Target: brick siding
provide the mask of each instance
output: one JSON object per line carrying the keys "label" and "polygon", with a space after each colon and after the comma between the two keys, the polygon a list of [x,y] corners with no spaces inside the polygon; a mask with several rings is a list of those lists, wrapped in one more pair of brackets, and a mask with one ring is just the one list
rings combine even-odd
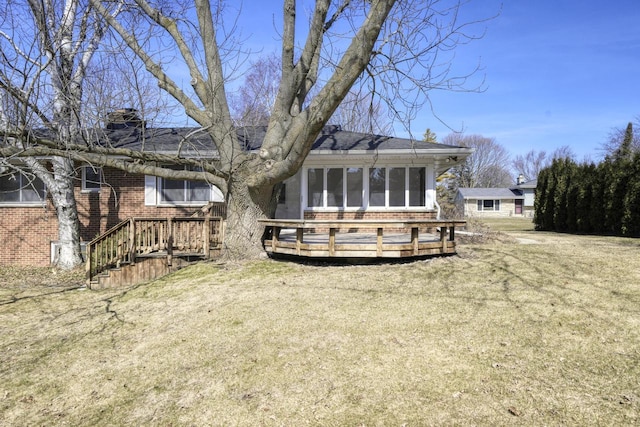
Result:
{"label": "brick siding", "polygon": [[304,211],[304,219],[313,220],[359,220],[363,219],[370,220],[381,220],[385,219],[398,220],[407,220],[412,219],[417,220],[436,219],[437,214],[434,210],[414,211],[334,211],[330,212],[314,211]]}
{"label": "brick siding", "polygon": [[[426,210],[422,211],[329,211],[325,212],[319,211],[304,211],[304,219],[309,220],[402,220],[423,220],[436,219],[437,212],[432,210]],[[358,229],[341,229],[340,232],[375,232],[375,229],[360,228]],[[323,233],[328,231],[328,228],[318,227],[313,232]],[[387,229],[386,232],[403,232],[407,230],[393,229]],[[421,229],[421,232],[431,232],[434,230],[428,229]]]}
{"label": "brick siding", "polygon": [[[81,241],[89,241],[128,217],[153,217],[190,216],[200,207],[160,207],[144,205],[144,176],[128,174],[117,169],[105,168],[103,172],[103,184],[100,192],[82,192],[80,169],[75,186],[75,194],[80,222]],[[0,253],[0,265],[46,266],[50,265],[51,249],[51,241],[58,241],[58,227],[56,213],[51,201],[47,200],[45,206],[0,207],[0,239],[3,243],[3,249]]]}

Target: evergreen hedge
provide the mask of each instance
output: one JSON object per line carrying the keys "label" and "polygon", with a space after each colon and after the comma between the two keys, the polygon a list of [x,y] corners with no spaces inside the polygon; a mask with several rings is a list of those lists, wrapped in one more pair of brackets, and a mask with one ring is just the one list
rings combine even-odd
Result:
{"label": "evergreen hedge", "polygon": [[541,171],[538,177],[534,222],[537,230],[588,233],[640,237],[640,153],[631,153],[620,150],[597,165],[592,163],[578,164],[570,159],[555,159],[551,165]]}

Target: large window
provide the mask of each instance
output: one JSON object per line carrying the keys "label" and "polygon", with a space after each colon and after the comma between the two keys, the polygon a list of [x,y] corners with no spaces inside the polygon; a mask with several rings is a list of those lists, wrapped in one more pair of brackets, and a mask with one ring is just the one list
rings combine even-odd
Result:
{"label": "large window", "polygon": [[363,206],[363,196],[364,192],[363,181],[363,168],[346,168],[347,184],[347,207],[356,207],[358,208]]}
{"label": "large window", "polygon": [[[208,183],[200,181],[193,181],[166,179],[159,179],[160,183],[160,200],[162,203],[175,204],[202,204],[211,200],[211,188]],[[171,166],[170,169],[178,170],[182,170],[183,166]]]}
{"label": "large window", "polygon": [[406,206],[406,193],[405,189],[406,185],[406,168],[389,168],[389,206],[398,207],[402,207]]}
{"label": "large window", "polygon": [[375,168],[369,168],[369,206],[376,207],[385,207],[386,169],[377,167]]}
{"label": "large window", "polygon": [[494,200],[486,199],[484,200],[478,200],[477,203],[477,210],[480,211],[499,211],[500,209],[500,200]]}
{"label": "large window", "polygon": [[320,168],[314,168],[308,170],[308,201],[309,207],[320,207],[324,206],[323,198],[324,180],[324,169]]}
{"label": "large window", "polygon": [[426,167],[374,167],[370,168],[356,167],[344,168],[311,168],[307,170],[307,208],[337,208],[358,209],[372,207],[386,208],[407,207],[425,207],[426,177]]}
{"label": "large window", "polygon": [[424,167],[409,167],[409,206],[425,206],[426,178],[426,171]]}
{"label": "large window", "polygon": [[344,172],[342,168],[332,168],[327,170],[327,206],[332,207],[344,207],[344,195],[343,178]]}
{"label": "large window", "polygon": [[40,204],[44,201],[45,195],[45,187],[43,182],[31,174],[26,175],[17,171],[0,175],[0,204]]}

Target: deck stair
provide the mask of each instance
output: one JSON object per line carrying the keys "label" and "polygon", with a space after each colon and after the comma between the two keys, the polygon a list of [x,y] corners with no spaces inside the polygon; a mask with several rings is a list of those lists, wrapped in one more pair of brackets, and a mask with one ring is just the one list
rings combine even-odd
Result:
{"label": "deck stair", "polygon": [[92,289],[99,289],[136,284],[161,277],[195,260],[207,259],[219,253],[222,247],[223,235],[223,217],[198,217],[138,218],[128,218],[87,244],[86,279],[87,286]]}

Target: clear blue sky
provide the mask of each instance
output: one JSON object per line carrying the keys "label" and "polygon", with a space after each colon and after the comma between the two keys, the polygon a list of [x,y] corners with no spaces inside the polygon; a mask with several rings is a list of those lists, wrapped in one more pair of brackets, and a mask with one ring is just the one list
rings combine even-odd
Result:
{"label": "clear blue sky", "polygon": [[[586,155],[597,161],[601,155],[599,148],[614,127],[622,128],[640,116],[640,0],[471,0],[463,9],[466,19],[476,19],[499,14],[481,26],[487,30],[484,37],[456,50],[455,67],[463,72],[473,68],[479,61],[483,69],[478,77],[485,77],[485,91],[478,93],[432,92],[431,97],[434,111],[445,124],[434,117],[426,106],[412,124],[412,134],[419,139],[427,128],[431,128],[440,139],[450,133],[453,129],[494,138],[514,156],[532,150],[552,152],[556,147],[569,145],[581,161]],[[244,47],[256,52],[279,52],[278,32],[281,28],[282,0],[244,0],[238,24],[244,36]],[[398,136],[409,136],[399,129]]]}
{"label": "clear blue sky", "polygon": [[[514,155],[523,154],[532,149],[550,152],[562,145],[569,145],[581,161],[587,155],[597,160],[601,154],[599,148],[614,127],[623,127],[640,116],[640,0],[613,0],[608,2],[591,0],[504,0],[500,15],[486,24],[486,36],[459,50],[457,60],[459,65],[473,64],[480,58],[486,80],[486,90],[481,93],[437,93],[432,96],[433,105],[438,116],[454,129],[494,138]],[[451,132],[448,128],[434,120],[428,111],[414,123],[413,129],[431,128],[440,138]],[[501,2],[492,0],[474,0],[472,13],[483,14],[500,7]]]}

